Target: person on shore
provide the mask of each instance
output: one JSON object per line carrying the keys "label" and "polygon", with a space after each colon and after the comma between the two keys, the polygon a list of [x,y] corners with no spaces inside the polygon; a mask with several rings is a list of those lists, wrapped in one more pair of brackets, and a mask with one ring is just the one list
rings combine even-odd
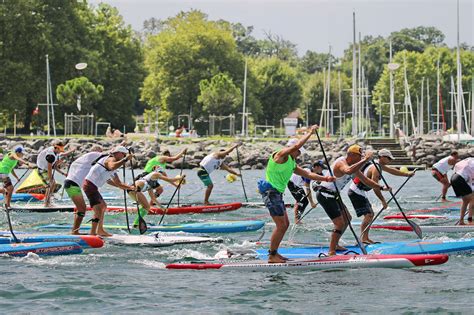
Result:
{"label": "person on shore", "polygon": [[[293,173],[287,186],[290,192],[295,200],[294,210],[295,220],[295,224],[299,224],[302,215],[309,203],[313,209],[318,205],[314,202],[310,187],[311,179],[303,177],[294,173]],[[305,169],[306,171],[321,175],[324,167],[324,163],[320,160],[317,160],[311,167],[311,169]],[[291,139],[291,145],[295,145],[299,141],[296,139]],[[302,155],[305,151],[303,147],[299,149]]]}
{"label": "person on shore", "polygon": [[[362,148],[358,145],[351,145],[347,151],[347,155],[339,158],[331,165],[332,172],[336,179],[335,183],[323,183],[317,187],[317,191],[316,198],[334,224],[334,228],[331,235],[328,256],[336,255],[336,250],[347,250],[338,244],[340,239],[348,226],[351,219],[351,215],[342,201],[338,202],[336,198],[338,198],[335,186],[337,186],[340,194],[343,189],[351,180],[353,176],[357,177],[365,184],[372,187],[376,187],[379,185],[365,176],[360,170],[373,156],[373,152],[367,152],[363,158]],[[346,215],[342,214],[344,210]]]}
{"label": "person on shore", "polygon": [[474,210],[474,157],[469,157],[457,163],[454,168],[455,173],[451,176],[451,184],[455,193],[457,197],[462,197],[462,203],[460,211],[460,216],[459,225],[465,225],[464,218],[467,209],[468,211],[468,215],[467,220],[469,225],[474,224],[472,219]]}
{"label": "person on shore", "polygon": [[178,185],[181,180],[185,175],[172,178],[167,177],[158,170],[155,170],[145,176],[138,179],[134,181],[135,190],[129,190],[128,193],[131,198],[139,204],[139,214],[135,218],[133,223],[133,227],[137,228],[139,224],[139,219],[140,217],[144,218],[149,212],[151,208],[151,206],[143,192],[149,192],[155,189],[160,186],[159,180],[162,180],[174,185]]}
{"label": "person on shore", "polygon": [[447,191],[450,186],[449,180],[447,176],[447,172],[454,167],[454,166],[459,160],[459,156],[457,151],[452,151],[450,155],[442,159],[436,163],[432,167],[432,175],[436,180],[442,184],[442,188],[441,199],[442,202],[446,202],[448,201],[446,197]]}
{"label": "person on shore", "polygon": [[68,196],[73,202],[75,206],[74,222],[71,233],[76,235],[79,234],[79,230],[87,209],[83,196],[81,187],[84,180],[92,167],[93,162],[104,156],[102,152],[103,150],[101,146],[96,145],[91,148],[91,152],[82,155],[71,164],[66,178],[64,182],[64,188]]}
{"label": "person on shore", "polygon": [[60,140],[51,146],[44,149],[38,154],[36,163],[38,167],[38,172],[40,176],[47,185],[44,202],[44,207],[49,207],[51,204],[51,198],[55,191],[56,187],[56,183],[54,178],[54,174],[56,171],[66,176],[60,169],[61,164],[64,163],[60,159],[60,154],[64,153],[64,149],[65,145]]}
{"label": "person on shore", "polygon": [[[381,176],[376,167],[371,162],[362,167],[360,171],[368,178],[378,184],[373,186],[365,184],[359,177],[355,177],[352,181],[348,191],[348,196],[358,217],[364,216],[362,223],[360,227],[361,233],[361,241],[367,244],[371,244],[376,243],[369,238],[369,230],[365,231],[367,227],[375,216],[370,202],[367,196],[367,192],[373,189],[375,194],[381,202],[384,210],[388,207],[388,205],[381,191],[390,189],[389,187],[378,186]],[[414,172],[402,172],[388,165],[394,158],[390,151],[387,149],[380,149],[378,153],[379,160],[376,162],[379,166],[380,171],[385,171],[395,176],[401,176],[410,177],[414,175]]]}
{"label": "person on shore", "polygon": [[82,187],[85,194],[89,201],[90,205],[94,211],[94,215],[91,221],[92,225],[90,235],[110,236],[112,235],[104,230],[104,215],[107,208],[107,205],[99,191],[100,187],[107,183],[118,188],[126,190],[134,190],[134,187],[121,182],[117,174],[117,170],[133,157],[127,148],[119,146],[112,150],[110,154],[106,156],[100,157],[96,160],[85,178]]}
{"label": "person on shore", "polygon": [[237,176],[241,175],[235,171],[223,162],[226,156],[239,146],[239,144],[236,144],[231,147],[227,149],[221,149],[220,151],[212,153],[203,158],[203,159],[199,164],[200,166],[197,172],[197,174],[200,179],[206,187],[204,199],[204,205],[209,205],[209,198],[213,189],[213,183],[209,175],[214,171],[218,169],[223,169],[232,174]]}
{"label": "person on shore", "polygon": [[12,174],[19,182],[19,178],[14,170],[18,164],[22,164],[26,165],[30,168],[34,168],[34,164],[28,162],[23,159],[24,148],[20,145],[14,147],[12,151],[5,152],[3,155],[3,159],[0,163],[0,180],[3,184],[3,187],[0,192],[4,194],[4,203],[6,208],[9,209],[11,206],[11,201],[13,193],[13,185],[11,179],[9,175]]}
{"label": "person on shore", "polygon": [[271,237],[268,259],[268,263],[282,263],[288,260],[278,253],[279,246],[289,226],[289,222],[288,217],[283,199],[283,194],[289,182],[292,175],[296,174],[312,180],[332,182],[336,179],[331,176],[322,176],[308,171],[298,166],[296,162],[296,158],[301,155],[303,145],[304,145],[318,127],[317,125],[313,125],[305,135],[299,140],[295,141],[291,138],[285,148],[275,152],[270,156],[266,169],[265,180],[258,181],[258,189],[262,196],[263,201],[276,225]]}
{"label": "person on shore", "polygon": [[[162,154],[156,156],[148,161],[145,166],[143,173],[137,176],[138,177],[133,180],[137,180],[155,171],[159,171],[161,173],[165,176],[168,176],[165,171],[166,169],[167,163],[171,163],[181,158],[187,152],[187,148],[184,148],[179,154],[172,156],[168,149],[164,150]],[[160,202],[156,199],[163,193],[163,188],[159,183],[154,190],[147,190],[150,197],[150,204],[160,206]],[[174,181],[171,183],[174,185]]]}

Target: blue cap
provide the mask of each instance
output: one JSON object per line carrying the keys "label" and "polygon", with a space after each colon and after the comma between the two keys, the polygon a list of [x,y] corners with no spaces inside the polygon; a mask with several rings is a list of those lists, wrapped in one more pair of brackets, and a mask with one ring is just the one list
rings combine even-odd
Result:
{"label": "blue cap", "polygon": [[24,148],[20,145],[19,145],[15,147],[14,150],[15,153],[23,153]]}

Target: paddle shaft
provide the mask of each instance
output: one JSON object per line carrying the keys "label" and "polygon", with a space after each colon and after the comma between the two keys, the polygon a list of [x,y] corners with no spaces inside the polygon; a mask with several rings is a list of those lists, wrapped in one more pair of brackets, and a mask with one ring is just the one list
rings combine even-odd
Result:
{"label": "paddle shaft", "polygon": [[[348,215],[346,211],[347,211],[342,201],[339,190],[337,186],[336,182],[333,182],[335,188],[336,194],[335,198],[341,210],[343,216],[346,221],[347,222],[351,232],[356,240],[358,246],[366,256],[367,252],[365,248],[359,238],[356,234],[349,219]],[[329,161],[327,158],[324,148],[320,139],[319,134],[317,130],[315,130],[315,133],[317,137],[324,158],[331,176],[334,176],[333,172],[330,165]]]}
{"label": "paddle shaft", "polygon": [[[370,223],[368,225],[363,231],[362,234],[364,234],[377,219],[380,215],[386,208],[384,208],[382,207],[377,213]],[[397,190],[394,194],[396,196],[398,193],[412,177],[408,177],[405,181]],[[393,199],[393,197],[391,197],[387,202],[387,206]],[[416,168],[415,171],[416,173]]]}
{"label": "paddle shaft", "polygon": [[[422,234],[421,230],[418,225],[408,219],[406,215],[397,200],[393,192],[389,189],[389,194],[390,192],[391,196],[402,214],[407,223],[410,225],[419,238],[422,238]],[[388,183],[387,182],[382,174],[382,170],[380,169],[378,164],[373,161],[372,162],[372,163],[377,170],[381,178],[385,185],[385,186],[389,187]]]}
{"label": "paddle shaft", "polygon": [[[185,161],[186,155],[186,151],[183,155],[183,159],[181,165],[180,176],[182,175]],[[180,205],[180,189],[178,191],[177,202],[178,208]]]}
{"label": "paddle shaft", "polygon": [[[127,194],[126,190],[123,190],[124,206],[126,217],[127,229],[130,235],[130,233],[131,233],[129,221],[128,210],[127,203],[127,199],[126,194]],[[126,180],[126,168],[124,163],[123,168],[123,181],[125,184]]]}
{"label": "paddle shaft", "polygon": [[175,190],[166,207],[166,208],[163,213],[161,217],[158,225],[161,225],[164,218],[167,213],[168,209],[169,208],[171,203],[173,199],[180,187],[184,179],[184,178],[185,177],[181,178],[178,184],[178,185]]}
{"label": "paddle shaft", "polygon": [[239,151],[238,146],[236,149],[237,158],[239,167],[239,171],[241,179],[242,188],[243,188],[244,195],[246,202],[248,202],[248,198],[246,192],[246,191],[242,174],[241,163]]}
{"label": "paddle shaft", "polygon": [[[139,228],[140,234],[144,234],[147,230],[148,229],[146,223],[146,222],[141,215],[139,207],[140,205],[138,201],[138,198],[136,198],[137,204],[137,212],[139,220]],[[135,181],[134,168],[133,161],[133,157],[130,161],[131,170],[132,176],[132,180]],[[127,220],[127,227],[128,225],[128,218]],[[125,193],[126,193],[125,189],[124,192]]]}
{"label": "paddle shaft", "polygon": [[6,208],[5,208],[7,219],[7,220],[9,227],[10,233],[11,233],[13,238],[14,238],[15,243],[19,243],[19,241],[15,234],[14,234],[12,225],[10,216],[9,212],[10,210]]}
{"label": "paddle shaft", "polygon": [[14,185],[13,188],[13,192],[15,188],[19,183],[20,183],[23,178],[28,172],[30,169],[27,169],[18,180]]}

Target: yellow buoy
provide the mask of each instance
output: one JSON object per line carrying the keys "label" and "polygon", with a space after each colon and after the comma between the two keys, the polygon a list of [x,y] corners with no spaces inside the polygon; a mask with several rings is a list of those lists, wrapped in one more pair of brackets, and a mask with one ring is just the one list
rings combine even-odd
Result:
{"label": "yellow buoy", "polygon": [[228,175],[227,173],[226,180],[230,183],[231,183],[235,181],[236,181],[237,177],[236,175],[229,173]]}
{"label": "yellow buoy", "polygon": [[[184,177],[181,183],[181,185],[185,185],[186,184],[186,180]],[[176,175],[175,178],[180,178],[180,175]]]}
{"label": "yellow buoy", "polygon": [[409,171],[407,167],[406,166],[402,166],[400,169],[400,171],[404,173],[408,173]]}

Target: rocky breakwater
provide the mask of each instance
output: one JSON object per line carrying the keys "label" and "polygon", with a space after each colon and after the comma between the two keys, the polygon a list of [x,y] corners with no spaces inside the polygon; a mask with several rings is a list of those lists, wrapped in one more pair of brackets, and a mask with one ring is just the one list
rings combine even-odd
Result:
{"label": "rocky breakwater", "polygon": [[400,143],[404,149],[411,158],[414,163],[419,165],[426,164],[429,168],[435,163],[448,155],[453,151],[457,151],[459,154],[461,159],[474,156],[474,145],[472,144],[454,142],[444,141],[439,137],[418,137],[406,139],[408,140],[401,139]]}
{"label": "rocky breakwater", "polygon": [[[178,154],[183,148],[188,148],[183,168],[190,169],[198,167],[200,161],[209,153],[228,147],[236,142],[220,140],[194,139],[160,139],[156,140],[144,139],[140,139],[132,141],[128,141],[127,145],[134,148],[138,168],[143,168],[148,160],[168,148],[172,154]],[[245,139],[240,140],[242,144],[239,148],[240,157],[243,170],[254,169],[264,169],[271,153],[280,149],[286,144],[287,138],[279,141],[265,141],[265,139]],[[66,145],[67,150],[74,148],[73,159],[89,152],[94,145],[100,145],[107,151],[120,144],[122,140],[113,140],[98,138],[86,138],[82,139],[72,138],[60,138]],[[34,163],[39,152],[48,146],[52,145],[52,140],[41,139],[5,138],[0,138],[0,148],[7,150],[18,144],[25,146],[26,157],[29,161]],[[333,161],[344,154],[348,147],[357,142],[353,140],[343,140],[339,141],[322,139],[328,160]],[[305,146],[307,152],[299,159],[302,164],[309,163],[317,159],[323,159],[323,155],[320,149],[319,144],[316,139],[310,139]],[[237,154],[233,152],[224,160],[232,167],[238,167]],[[180,168],[182,161],[178,160],[169,167]],[[364,145],[363,141],[358,144]]]}

